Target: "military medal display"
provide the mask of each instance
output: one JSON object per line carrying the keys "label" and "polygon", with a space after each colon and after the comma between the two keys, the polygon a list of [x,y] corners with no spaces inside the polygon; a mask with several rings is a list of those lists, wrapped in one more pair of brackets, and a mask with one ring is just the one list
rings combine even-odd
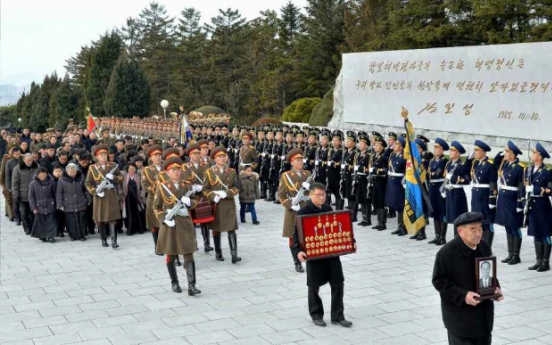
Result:
{"label": "military medal display", "polygon": [[354,253],[354,236],[350,211],[338,211],[311,215],[297,216],[297,224],[299,239],[302,249],[307,255],[307,260],[313,260],[344,255]]}

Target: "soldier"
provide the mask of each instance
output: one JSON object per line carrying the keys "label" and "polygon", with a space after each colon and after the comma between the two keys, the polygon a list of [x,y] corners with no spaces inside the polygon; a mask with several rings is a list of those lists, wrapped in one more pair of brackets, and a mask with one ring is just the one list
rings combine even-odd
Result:
{"label": "soldier", "polygon": [[521,227],[523,226],[523,212],[524,186],[525,166],[519,162],[517,156],[523,154],[512,141],[508,141],[507,146],[503,153],[499,153],[495,159],[494,164],[499,166],[498,171],[498,188],[497,205],[495,223],[505,227],[507,235],[507,242],[509,255],[501,262],[513,265],[520,263],[520,253],[522,241]]}
{"label": "soldier", "polygon": [[434,157],[430,160],[428,169],[429,191],[429,195],[433,211],[433,219],[435,231],[435,238],[427,243],[429,244],[444,245],[446,241],[447,224],[446,219],[446,204],[440,190],[445,180],[444,175],[448,159],[444,157],[444,152],[449,150],[449,145],[442,138],[436,138],[434,146]]}
{"label": "soldier", "polygon": [[534,237],[534,244],[536,256],[536,264],[528,268],[530,270],[535,270],[542,272],[550,270],[551,241],[552,231],[552,222],[550,222],[549,217],[552,213],[552,207],[549,198],[551,196],[552,184],[552,172],[544,166],[543,159],[550,158],[549,154],[540,143],[537,143],[531,157],[532,165],[526,174],[526,187],[530,195],[530,199],[525,201],[530,204],[525,206],[528,211],[528,235]]}
{"label": "soldier", "polygon": [[[196,238],[194,226],[189,215],[189,211],[197,206],[197,202],[193,194],[192,185],[181,179],[182,170],[181,166],[182,162],[179,157],[171,157],[164,162],[163,169],[169,178],[165,181],[160,183],[155,192],[154,203],[155,214],[158,220],[161,224],[159,232],[159,238],[156,249],[156,252],[167,255],[166,264],[171,280],[172,290],[178,294],[182,291],[179,285],[175,264],[175,260],[178,255],[184,255],[184,266],[186,273],[188,284],[188,295],[193,296],[202,292],[196,288],[196,276],[195,263],[193,254],[197,249]],[[172,217],[168,219],[168,213],[172,211],[181,202],[182,208]]]}
{"label": "soldier", "polygon": [[[191,161],[182,165],[183,174],[182,178],[190,183],[196,194],[197,199],[199,200],[203,194],[202,193],[203,185],[205,181],[205,171],[209,168],[205,165],[200,165],[200,148],[198,144],[193,144],[188,146],[186,152]],[[210,245],[210,234],[208,224],[200,224],[201,231],[204,243],[204,250],[206,254],[214,249]]]}
{"label": "soldier", "polygon": [[220,238],[222,232],[228,232],[228,238],[233,264],[242,260],[237,254],[237,241],[236,230],[238,229],[237,214],[235,198],[239,193],[239,188],[237,174],[234,169],[227,167],[228,157],[225,148],[218,146],[211,154],[211,158],[215,160],[215,165],[209,168],[206,172],[203,191],[210,201],[217,204],[215,216],[215,220],[210,224],[213,234],[214,242],[215,246],[216,260],[221,261],[225,261],[222,252]]}
{"label": "soldier", "polygon": [[[106,225],[108,224],[112,238],[112,248],[118,248],[117,237],[117,231],[115,227],[117,220],[121,219],[121,212],[118,198],[116,185],[120,183],[123,178],[118,167],[113,163],[108,163],[107,159],[108,147],[104,144],[95,146],[94,155],[99,163],[90,166],[86,179],[85,185],[90,194],[94,197],[93,204],[93,217],[98,226],[103,247],[108,247],[106,231]],[[104,189],[97,189],[101,184],[105,184]]]}
{"label": "soldier", "polygon": [[304,141],[305,137],[305,133],[303,131],[299,130],[296,132],[295,133],[295,142],[296,140],[294,147],[297,148],[301,149],[304,153],[306,146]]}
{"label": "soldier", "polygon": [[199,145],[201,151],[200,158],[201,165],[205,165],[208,168],[214,165],[214,163],[212,159],[209,154],[209,141],[206,139],[200,139],[197,144]]}
{"label": "soldier", "polygon": [[300,273],[304,272],[302,265],[298,258],[293,253],[293,236],[295,229],[295,220],[297,212],[306,204],[305,200],[298,199],[294,204],[293,200],[297,197],[299,192],[302,192],[305,197],[310,189],[310,185],[307,181],[310,175],[309,171],[303,170],[303,150],[296,148],[289,151],[286,156],[286,161],[290,162],[292,167],[290,171],[284,172],[281,176],[278,191],[278,198],[284,209],[284,221],[282,238],[288,238],[289,247],[292,254],[296,272]]}
{"label": "soldier", "polygon": [[371,201],[369,198],[369,178],[370,170],[369,172],[370,154],[368,153],[369,139],[366,133],[360,133],[358,140],[359,151],[357,155],[356,164],[354,167],[355,173],[358,174],[356,184],[356,203],[360,206],[362,217],[362,221],[357,225],[362,226],[372,226],[370,210]]}
{"label": "soldier", "polygon": [[294,140],[294,133],[290,131],[289,130],[286,134],[286,144],[285,144],[281,153],[281,166],[280,175],[284,172],[290,170],[291,167],[290,162],[286,161],[285,157],[286,157],[289,152],[295,147]]}
{"label": "soldier", "polygon": [[373,132],[372,138],[374,138],[374,153],[370,158],[370,171],[372,175],[372,205],[377,216],[378,224],[371,228],[379,231],[386,230],[387,211],[385,207],[385,203],[387,184],[388,158],[386,155],[386,146],[387,144],[384,138],[378,132]]}
{"label": "soldier", "polygon": [[[387,144],[386,155],[390,160],[393,156],[394,154],[394,147],[395,143],[397,140],[397,134],[394,132],[389,132],[388,135]],[[388,206],[388,218],[394,218],[398,215],[397,214],[396,210],[391,207]]]}
{"label": "soldier", "polygon": [[342,198],[347,200],[347,208],[351,210],[352,214],[352,221],[356,223],[357,219],[358,206],[356,202],[356,197],[352,191],[354,175],[355,175],[354,168],[357,159],[356,144],[356,134],[352,131],[348,131],[347,134],[346,147],[343,154],[341,166],[341,181],[340,190]]}
{"label": "soldier", "polygon": [[265,136],[265,130],[258,130],[259,139],[257,143],[257,152],[259,152],[258,164],[257,168],[259,174],[260,186],[260,199],[267,199],[268,195],[268,181],[270,166],[270,153],[272,149],[272,142],[265,138],[272,134],[268,131]]}
{"label": "soldier", "polygon": [[[141,183],[142,189],[146,191],[147,195],[146,204],[146,227],[151,230],[154,243],[154,250],[157,246],[160,224],[156,216],[153,208],[154,204],[154,198],[159,174],[162,172],[162,149],[160,145],[153,145],[147,149],[147,156],[151,163],[151,164],[142,169]],[[157,253],[157,255],[163,255],[158,253]]]}
{"label": "soldier", "polygon": [[388,162],[388,170],[387,174],[388,176],[385,203],[392,209],[397,212],[398,229],[391,233],[402,236],[408,234],[404,225],[403,213],[405,200],[405,190],[403,186],[402,181],[405,175],[406,167],[406,160],[403,155],[403,149],[406,143],[406,139],[399,135],[398,140],[395,141],[393,149],[393,153]]}
{"label": "soldier", "polygon": [[329,147],[329,140],[331,137],[331,133],[327,130],[322,130],[320,137],[320,146],[316,148],[315,154],[315,158],[314,167],[316,174],[315,180],[320,183],[327,187],[328,185],[328,156],[330,148]]}
{"label": "soldier", "polygon": [[[419,135],[415,140],[416,148],[421,158],[421,167],[423,167],[424,171],[428,171],[430,159],[433,158],[433,154],[427,151],[427,145],[426,141],[420,138],[428,139],[424,137]],[[427,239],[426,230],[426,226],[423,226],[417,233],[410,237],[410,239],[414,239],[420,241]],[[422,205],[425,218],[427,222],[429,218],[428,209],[425,198],[422,198]],[[426,172],[426,178],[425,182],[422,186],[425,193],[429,193],[429,184]]]}
{"label": "soldier", "polygon": [[252,144],[253,136],[250,132],[246,132],[242,134],[242,145],[239,150],[239,171],[241,171],[247,166],[251,165],[255,169],[257,165],[257,160],[259,156],[258,152]]}
{"label": "soldier", "polygon": [[304,159],[305,169],[311,172],[313,172],[315,165],[316,152],[318,148],[317,145],[317,134],[314,130],[309,133],[308,140],[308,144],[305,149],[305,155]]}
{"label": "soldier", "polygon": [[480,212],[483,216],[482,224],[483,228],[483,239],[492,247],[494,235],[494,229],[493,225],[495,217],[496,200],[497,192],[497,171],[495,166],[489,160],[486,155],[491,149],[487,144],[480,140],[475,141],[474,155],[473,159],[468,159],[465,164],[471,167],[470,175],[472,183],[471,212]]}
{"label": "soldier", "polygon": [[334,196],[336,203],[336,210],[343,210],[344,206],[344,201],[341,197],[340,191],[341,171],[341,164],[343,155],[342,140],[343,133],[337,129],[332,134],[332,147],[329,151],[327,165],[328,185],[327,204],[331,204],[331,197]]}
{"label": "soldier", "polygon": [[274,140],[270,156],[269,183],[269,195],[266,201],[271,201],[276,204],[280,204],[276,196],[277,192],[280,175],[281,167],[283,161],[281,158],[284,147],[283,138],[283,133],[282,129],[278,128],[275,131],[275,140]]}
{"label": "soldier", "polygon": [[[441,195],[446,198],[445,206],[446,210],[446,221],[450,224],[454,224],[454,220],[464,213],[468,212],[467,198],[463,186],[469,184],[470,179],[469,174],[469,167],[463,164],[460,158],[466,151],[462,145],[456,141],[453,141],[450,146],[449,150],[450,154],[450,160],[446,163],[444,174],[445,180],[441,188]],[[442,242],[446,242],[446,238],[441,234]],[[454,237],[457,237],[457,232],[454,228]]]}

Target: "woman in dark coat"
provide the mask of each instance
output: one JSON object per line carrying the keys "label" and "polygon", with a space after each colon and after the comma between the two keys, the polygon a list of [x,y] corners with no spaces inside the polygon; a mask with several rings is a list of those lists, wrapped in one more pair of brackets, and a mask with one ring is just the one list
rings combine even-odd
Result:
{"label": "woman in dark coat", "polygon": [[127,231],[127,235],[132,235],[136,233],[142,234],[146,230],[145,221],[145,207],[146,201],[145,190],[142,189],[141,184],[141,177],[134,163],[130,163],[127,167],[124,176],[123,184],[124,194],[124,204],[122,208],[124,210],[125,214],[124,220]]}
{"label": "woman in dark coat", "polygon": [[44,242],[48,241],[53,243],[57,230],[57,220],[55,214],[56,207],[55,202],[56,188],[56,184],[52,177],[49,175],[47,169],[43,167],[40,167],[29,186],[29,205],[34,214],[34,223],[31,232],[31,237],[39,238]]}
{"label": "woman in dark coat", "polygon": [[79,239],[83,241],[86,240],[87,230],[86,209],[91,202],[91,198],[84,185],[84,177],[76,164],[70,163],[67,167],[63,175],[59,180],[56,193],[57,208],[64,213],[67,231],[72,241]]}

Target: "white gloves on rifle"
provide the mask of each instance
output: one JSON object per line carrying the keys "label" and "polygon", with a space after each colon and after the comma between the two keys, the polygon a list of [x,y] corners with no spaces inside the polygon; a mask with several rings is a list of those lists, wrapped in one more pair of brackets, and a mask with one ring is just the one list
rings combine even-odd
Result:
{"label": "white gloves on rifle", "polygon": [[190,207],[191,203],[191,199],[189,197],[185,196],[184,196],[181,198],[181,202],[188,207]]}
{"label": "white gloves on rifle", "polygon": [[489,205],[489,209],[493,209],[496,208],[496,205],[490,204]]}
{"label": "white gloves on rifle", "polygon": [[196,184],[192,185],[192,187],[193,191],[197,193],[201,192],[203,187],[201,187],[203,186],[199,184]]}
{"label": "white gloves on rifle", "polygon": [[354,168],[354,172],[357,172],[359,170],[359,166],[357,165],[355,165]]}
{"label": "white gloves on rifle", "polygon": [[227,198],[227,193],[224,191],[215,191],[215,194],[221,198],[219,199],[223,199]]}
{"label": "white gloves on rifle", "polygon": [[521,208],[516,208],[516,212],[519,213],[523,212],[523,209]]}
{"label": "white gloves on rifle", "polygon": [[300,210],[300,206],[299,205],[295,205],[291,207],[292,210],[296,212],[298,212]]}
{"label": "white gloves on rifle", "polygon": [[219,202],[221,199],[222,198],[218,195],[216,195],[214,199],[215,204],[216,203],[220,203]]}
{"label": "white gloves on rifle", "polygon": [[306,189],[306,190],[310,190],[310,184],[306,182],[303,182],[302,185],[302,187]]}
{"label": "white gloves on rifle", "polygon": [[174,227],[175,226],[175,222],[174,220],[170,220],[165,218],[163,222],[165,224],[170,227]]}
{"label": "white gloves on rifle", "polygon": [[99,191],[97,187],[96,192],[96,196],[100,197],[100,198],[104,197],[105,193],[104,195],[104,192]]}
{"label": "white gloves on rifle", "polygon": [[112,181],[114,180],[114,175],[110,173],[109,172],[106,176],[106,178]]}

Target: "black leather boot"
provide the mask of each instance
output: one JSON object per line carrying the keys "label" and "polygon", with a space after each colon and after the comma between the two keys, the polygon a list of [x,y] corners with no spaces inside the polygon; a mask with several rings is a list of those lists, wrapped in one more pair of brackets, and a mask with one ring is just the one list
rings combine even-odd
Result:
{"label": "black leather boot", "polygon": [[177,293],[181,293],[182,291],[180,286],[179,285],[178,277],[175,265],[174,266],[174,261],[167,262],[167,267],[171,281],[172,288],[173,292]]}
{"label": "black leather boot", "polygon": [[377,219],[377,223],[376,225],[371,228],[379,231],[383,227],[382,220],[383,222],[382,214],[379,208],[375,209],[375,211]]}
{"label": "black leather boot", "polygon": [[295,269],[296,272],[300,273],[304,273],[304,270],[302,266],[301,262],[293,253],[293,251],[291,247],[290,249],[294,263]]}
{"label": "black leather boot", "polygon": [[109,223],[110,230],[111,232],[112,248],[114,249],[119,248],[119,245],[117,243],[117,235],[118,233],[116,229],[115,228],[116,223]]}
{"label": "black leather boot", "polygon": [[262,181],[261,184],[261,192],[260,199],[265,199],[267,195],[267,183],[266,181]]}
{"label": "black leather boot", "polygon": [[389,208],[387,216],[389,219],[396,218],[397,216],[396,210],[391,208]]}
{"label": "black leather boot", "polygon": [[344,209],[345,201],[346,200],[339,198],[341,199],[336,200],[336,210],[342,210]]}
{"label": "black leather boot", "polygon": [[489,229],[485,229],[483,232],[482,239],[486,242],[492,247],[492,245],[494,237],[494,232],[493,232]]}
{"label": "black leather boot", "polygon": [[544,246],[543,242],[538,241],[534,241],[535,252],[536,256],[536,263],[532,266],[527,269],[529,270],[538,270],[542,264],[543,262]]}
{"label": "black leather boot", "polygon": [[435,238],[427,243],[431,244],[435,244],[439,241],[440,233],[440,225],[441,221],[435,220],[434,223],[435,234]]}
{"label": "black leather boot", "polygon": [[361,205],[361,211],[363,220],[362,221],[359,225],[364,226],[368,226],[372,225],[370,213],[370,205],[366,204],[362,204],[364,205]]}
{"label": "black leather boot", "polygon": [[188,282],[188,294],[189,296],[193,296],[197,294],[200,294],[201,292],[200,290],[196,288],[196,278],[195,265],[195,261],[189,261],[191,262],[186,262],[184,263],[184,267],[186,271],[187,280]]}
{"label": "black leather boot", "polygon": [[381,213],[381,225],[378,231],[382,231],[387,229],[386,227],[387,215],[387,211],[383,208],[381,208],[377,211]]}
{"label": "black leather boot", "polygon": [[504,259],[500,261],[503,263],[507,263],[512,260],[513,256],[513,246],[514,240],[512,235],[508,234],[507,235],[507,243],[508,251],[509,255]]}
{"label": "black leather boot", "polygon": [[358,221],[357,217],[358,213],[358,204],[355,202],[350,202],[349,205],[352,216],[352,222],[356,222]]}
{"label": "black leather boot", "polygon": [[232,260],[231,260],[233,264],[234,264],[241,261],[241,258],[237,256],[237,236],[235,232],[236,231],[229,231],[228,233],[228,237],[230,249]]}
{"label": "black leather boot", "polygon": [[522,241],[522,238],[516,237],[515,236],[513,243],[513,253],[512,258],[508,263],[509,265],[513,265],[521,263],[520,257],[520,253]]}
{"label": "black leather boot", "polygon": [[537,270],[537,272],[542,272],[549,271],[550,269],[550,259],[552,246],[550,244],[544,243],[543,244],[543,260],[542,264]]}
{"label": "black leather boot", "polygon": [[108,247],[106,231],[106,225],[102,223],[103,224],[98,224],[98,230],[100,234],[102,246],[104,247]]}
{"label": "black leather boot", "polygon": [[417,241],[421,241],[427,239],[426,232],[425,233],[426,228],[424,226],[418,233],[418,235],[416,239]]}
{"label": "black leather boot", "polygon": [[152,236],[154,243],[154,253],[159,256],[161,256],[164,254],[157,253],[157,249],[156,251],[158,239],[159,233],[159,229],[154,230],[156,231],[152,231]]}
{"label": "black leather boot", "polygon": [[175,262],[175,266],[179,266],[178,267],[182,266],[182,264],[180,260],[178,255],[176,255]]}
{"label": "black leather boot", "polygon": [[209,228],[205,225],[201,225],[201,230],[204,243],[204,252],[207,253],[213,250],[213,247],[210,246],[210,235]]}
{"label": "black leather boot", "polygon": [[215,256],[217,261],[224,261],[224,258],[222,254],[221,245],[221,234],[219,233],[217,234],[213,233],[213,239],[215,250],[216,256]]}
{"label": "black leather boot", "polygon": [[440,235],[439,239],[437,243],[434,243],[438,246],[440,246],[446,244],[446,237],[448,224],[445,222],[440,222],[440,226],[441,230],[440,231]]}
{"label": "black leather boot", "polygon": [[269,183],[268,188],[268,193],[266,201],[271,202],[275,201],[274,192],[274,187],[272,183]]}

